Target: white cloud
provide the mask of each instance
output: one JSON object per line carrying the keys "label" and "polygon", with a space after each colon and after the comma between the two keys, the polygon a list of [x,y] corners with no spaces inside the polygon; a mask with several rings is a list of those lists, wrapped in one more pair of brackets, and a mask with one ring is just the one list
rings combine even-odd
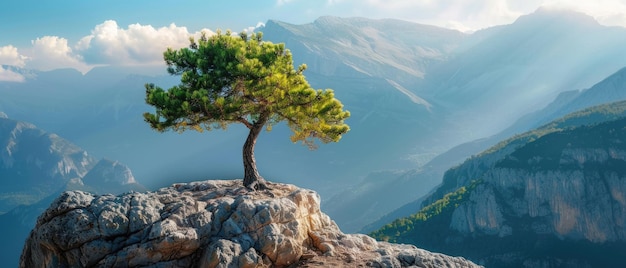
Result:
{"label": "white cloud", "polygon": [[89,71],[92,67],[84,63],[81,56],[73,52],[69,45],[67,39],[55,36],[45,36],[32,41],[31,40],[32,46],[28,54],[29,58],[25,65],[29,68],[46,71],[63,68],[73,68],[83,72]]}
{"label": "white cloud", "polygon": [[[63,68],[74,68],[84,73],[99,65],[150,65],[163,64],[163,52],[169,47],[178,49],[189,45],[189,37],[199,38],[202,32],[212,35],[213,31],[206,29],[193,33],[189,33],[186,27],[179,27],[172,23],[167,27],[155,28],[149,25],[133,24],[124,29],[118,26],[115,21],[109,20],[94,27],[90,35],[83,37],[73,46],[69,44],[67,39],[56,36],[45,36],[31,41],[32,47],[19,50],[24,51],[21,55],[15,46],[0,47],[0,64],[5,64],[45,71]],[[3,80],[15,79],[13,74],[8,70],[3,70]],[[248,28],[255,29],[261,25]]]}
{"label": "white cloud", "polygon": [[0,47],[0,65],[10,65],[20,67],[24,67],[25,63],[25,61],[27,58],[26,56],[20,55],[17,48],[13,46],[9,45],[9,46]]}
{"label": "white cloud", "polygon": [[252,26],[248,27],[243,30],[244,32],[251,33],[256,32],[256,30],[265,26],[266,25],[262,22],[258,22],[256,26]]}
{"label": "white cloud", "polygon": [[21,82],[25,81],[25,78],[20,74],[7,69],[4,69],[1,65],[0,68],[0,82]]}
{"label": "white cloud", "polygon": [[122,65],[163,63],[162,54],[167,47],[179,48],[184,47],[189,45],[189,38],[192,34],[188,32],[186,27],[179,27],[174,24],[172,24],[167,27],[155,28],[149,25],[132,24],[126,29],[120,28],[114,20],[109,20],[96,26],[92,31],[91,35],[82,38],[77,44],[76,49],[80,52],[87,63],[92,64],[118,64]]}

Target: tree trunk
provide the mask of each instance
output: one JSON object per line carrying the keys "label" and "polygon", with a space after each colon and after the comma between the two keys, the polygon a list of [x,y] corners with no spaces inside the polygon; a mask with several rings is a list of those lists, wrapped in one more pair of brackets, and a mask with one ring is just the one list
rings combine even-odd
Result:
{"label": "tree trunk", "polygon": [[261,114],[260,118],[253,124],[246,140],[243,147],[243,153],[244,175],[243,182],[244,186],[254,190],[260,190],[268,188],[265,181],[259,173],[257,169],[256,162],[254,155],[254,150],[257,139],[264,126],[268,119],[266,114]]}

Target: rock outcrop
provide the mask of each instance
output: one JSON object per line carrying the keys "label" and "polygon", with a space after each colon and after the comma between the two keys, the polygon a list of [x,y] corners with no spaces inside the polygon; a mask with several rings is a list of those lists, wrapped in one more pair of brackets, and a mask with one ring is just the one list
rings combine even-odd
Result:
{"label": "rock outcrop", "polygon": [[98,161],[83,149],[63,138],[53,133],[47,132],[27,122],[8,119],[4,113],[0,112],[0,225],[3,241],[0,245],[0,259],[3,267],[17,267],[19,260],[21,249],[14,246],[21,245],[35,225],[37,218],[62,191],[69,190],[82,190],[100,194],[107,193],[117,194],[132,191],[145,191],[144,187],[137,182],[129,168],[121,163],[104,159]]}
{"label": "rock outcrop", "polygon": [[330,218],[320,211],[320,199],[317,193],[290,185],[270,183],[271,190],[250,191],[238,181],[208,181],[174,185],[154,192],[140,193],[134,192],[121,195],[96,195],[79,191],[69,191],[61,194],[39,218],[24,247],[19,267],[278,267],[294,266],[309,267],[401,267],[405,266],[430,267],[478,267],[471,262],[461,257],[452,257],[419,249],[414,246],[378,242],[369,236],[358,234],[344,234]]}
{"label": "rock outcrop", "polygon": [[[457,168],[448,172],[441,187],[432,195],[441,197],[427,205],[418,214],[395,221],[372,235],[394,242],[414,243],[428,249],[466,257],[489,267],[620,267],[626,262],[626,205],[626,115],[618,119],[585,126],[567,127],[544,135],[524,134],[512,142],[498,146],[493,151],[473,158]],[[442,196],[443,187],[460,185]],[[583,113],[576,121],[598,115]]]}

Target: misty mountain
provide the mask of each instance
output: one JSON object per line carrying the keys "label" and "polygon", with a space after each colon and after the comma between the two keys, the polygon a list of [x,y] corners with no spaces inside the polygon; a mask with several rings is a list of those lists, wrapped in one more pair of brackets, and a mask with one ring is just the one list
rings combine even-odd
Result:
{"label": "misty mountain", "polygon": [[521,130],[537,127],[563,115],[585,108],[605,103],[626,99],[626,68],[623,68],[590,88],[583,90],[574,90],[562,92],[556,99],[544,108],[535,112],[529,114],[521,118],[513,125],[504,131],[511,133]]}
{"label": "misty mountain", "polygon": [[591,17],[581,13],[563,10],[540,9],[533,13],[520,17],[512,24],[500,27],[481,37],[482,40],[430,72],[429,91],[432,95],[423,94],[426,99],[435,98],[439,104],[450,108],[450,117],[463,123],[461,131],[471,140],[489,136],[502,129],[523,115],[541,108],[548,104],[561,92],[567,90],[588,88],[626,65],[626,55],[620,52],[626,43],[626,29],[619,27],[608,27],[600,25]]}
{"label": "misty mountain", "polygon": [[424,201],[424,207],[417,213],[390,223],[374,233],[379,238],[397,242],[410,243],[448,254],[459,254],[486,266],[545,267],[612,267],[624,262],[622,251],[626,245],[626,229],[623,224],[626,211],[623,200],[625,180],[626,148],[623,141],[626,137],[626,102],[622,101],[594,107],[570,114],[535,130],[508,139],[447,172],[442,185]]}
{"label": "misty mountain", "polygon": [[[589,88],[584,90],[575,90],[563,92],[551,103],[543,109],[529,114],[523,117],[508,128],[492,136],[485,138],[461,144],[435,157],[427,163],[417,169],[413,169],[404,172],[392,171],[374,173],[360,183],[331,198],[330,203],[340,204],[328,209],[329,214],[333,215],[348,228],[357,228],[364,227],[361,232],[370,232],[397,218],[408,216],[418,211],[421,207],[421,198],[440,183],[445,171],[461,163],[468,157],[478,154],[510,136],[533,129],[572,112],[597,105],[620,100],[626,100],[626,68],[620,70]],[[383,193],[396,196],[392,199],[375,199],[370,196]],[[379,178],[374,180],[369,177]],[[375,221],[379,217],[383,217]]]}
{"label": "misty mountain", "polygon": [[85,151],[56,135],[42,130],[29,123],[4,118],[0,118],[0,158],[0,180],[0,212],[4,213],[18,205],[26,205],[34,203],[47,196],[62,189],[71,180],[80,179],[94,166],[96,161]]}
{"label": "misty mountain", "polygon": [[[375,212],[363,225],[426,193],[441,180],[440,176],[430,175],[424,180],[412,175],[403,176],[402,171],[415,170],[419,173],[437,174],[449,167],[451,158],[437,158],[439,168],[432,172],[421,168],[436,156],[458,144],[495,134],[519,117],[548,103],[562,91],[588,87],[626,64],[615,48],[624,46],[622,28],[603,27],[577,13],[544,10],[521,18],[513,24],[491,28],[470,35],[451,30],[402,21],[324,17],[308,24],[296,25],[270,20],[263,29],[265,41],[285,42],[297,63],[307,63],[305,74],[313,88],[331,88],[353,116],[347,122],[352,129],[339,143],[322,145],[315,151],[290,143],[288,127],[278,124],[271,133],[261,133],[256,148],[257,165],[267,180],[292,183],[319,191],[326,209],[334,211],[333,218],[341,218],[338,214],[376,202],[382,206],[367,210]],[[157,70],[140,67],[96,67],[84,75],[74,70],[37,72],[12,68],[17,72],[29,74],[23,83],[0,82],[0,108],[14,118],[33,123],[70,140],[99,158],[106,157],[126,164],[138,180],[153,189],[179,181],[238,178],[242,175],[241,149],[247,133],[245,127],[234,125],[227,130],[207,133],[156,133],[143,121],[142,114],[153,109],[145,104],[145,83],[154,83],[165,88],[177,84],[180,78],[165,75],[165,66]],[[358,186],[386,189],[390,192],[406,183],[407,199],[389,200],[388,196],[363,194]],[[398,186],[385,188],[386,181]],[[345,190],[356,193],[343,195]]]}
{"label": "misty mountain", "polygon": [[1,214],[19,205],[27,205],[35,203],[48,196],[68,188],[88,190],[98,194],[111,193],[116,194],[133,190],[140,191],[147,190],[136,181],[130,169],[120,162],[104,159],[98,161],[84,150],[76,145],[57,135],[43,130],[30,123],[14,120],[4,117],[0,117],[0,143],[2,150],[0,156],[0,202]]}
{"label": "misty mountain", "polygon": [[391,19],[377,20],[362,18],[322,17],[309,24],[297,25],[271,20],[267,22],[264,28],[260,29],[268,40],[275,42],[284,42],[288,48],[294,52],[294,58],[297,62],[307,64],[310,71],[323,76],[334,76],[360,78],[376,77],[387,79],[403,84],[410,85],[417,79],[423,79],[429,68],[433,65],[447,60],[450,56],[451,52],[455,50],[467,36],[460,32],[432,26]]}
{"label": "misty mountain", "polygon": [[30,123],[9,119],[4,113],[0,113],[0,182],[0,228],[3,232],[4,243],[0,247],[0,259],[6,261],[5,265],[16,266],[19,258],[20,249],[14,245],[21,245],[35,224],[37,218],[62,191],[69,190],[82,190],[100,194],[118,194],[130,191],[146,191],[145,187],[138,183],[128,167],[118,162],[105,159],[98,161],[84,150],[56,134],[47,132]]}

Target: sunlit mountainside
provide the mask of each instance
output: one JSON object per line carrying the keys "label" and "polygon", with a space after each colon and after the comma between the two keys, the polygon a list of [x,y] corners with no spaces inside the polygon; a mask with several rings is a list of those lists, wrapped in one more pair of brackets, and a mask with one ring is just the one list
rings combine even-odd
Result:
{"label": "sunlit mountainside", "polygon": [[423,207],[418,213],[396,220],[373,233],[378,238],[396,242],[416,244],[430,250],[462,255],[487,266],[546,267],[564,266],[573,267],[612,267],[624,262],[621,252],[625,245],[626,231],[623,222],[626,209],[623,203],[625,174],[624,125],[626,121],[626,102],[621,101],[593,107],[570,114],[534,130],[509,138],[458,166],[446,172],[443,183],[422,203]]}
{"label": "sunlit mountainside", "polygon": [[[346,232],[374,230],[398,217],[414,213],[429,202],[420,202],[441,183],[445,171],[468,158],[514,135],[528,131],[570,113],[592,106],[624,99],[626,28],[602,26],[589,16],[571,11],[541,9],[510,24],[469,33],[403,21],[354,18],[322,17],[310,23],[296,25],[270,19],[261,29],[264,40],[285,43],[292,53],[296,64],[306,64],[309,68],[303,73],[314,88],[331,89],[352,115],[347,121],[351,129],[338,144],[324,144],[314,151],[289,141],[289,129],[283,125],[276,126],[271,133],[261,132],[256,149],[257,164],[262,175],[269,181],[290,183],[320,192],[322,209]],[[133,181],[154,190],[178,182],[212,179],[242,178],[241,149],[247,133],[243,126],[232,126],[228,130],[199,133],[156,133],[143,121],[142,114],[152,108],[145,104],[145,83],[155,83],[165,88],[177,84],[180,78],[167,75],[163,66],[157,70],[134,67],[99,66],[84,74],[72,69],[37,71],[10,66],[3,66],[25,77],[24,82],[0,82],[0,110],[6,113],[14,124],[33,125],[72,143],[85,158],[84,167],[72,177],[58,179],[58,183],[42,192],[30,193],[40,197],[21,203],[6,198],[10,204],[30,204],[63,190],[68,180],[78,178],[93,181],[85,174],[99,163],[93,159],[106,158],[104,165],[113,166],[114,173]],[[0,170],[6,187],[25,191],[22,182],[42,178],[14,179],[25,174],[7,168]],[[116,185],[104,183],[85,190],[109,190]],[[0,136],[12,137],[14,127],[4,127]],[[24,156],[22,161],[36,163],[35,158]],[[34,148],[30,155],[38,150],[49,151],[48,146]],[[456,185],[469,187],[469,181]],[[14,206],[0,209],[7,213]],[[446,188],[445,194],[458,188]]]}

